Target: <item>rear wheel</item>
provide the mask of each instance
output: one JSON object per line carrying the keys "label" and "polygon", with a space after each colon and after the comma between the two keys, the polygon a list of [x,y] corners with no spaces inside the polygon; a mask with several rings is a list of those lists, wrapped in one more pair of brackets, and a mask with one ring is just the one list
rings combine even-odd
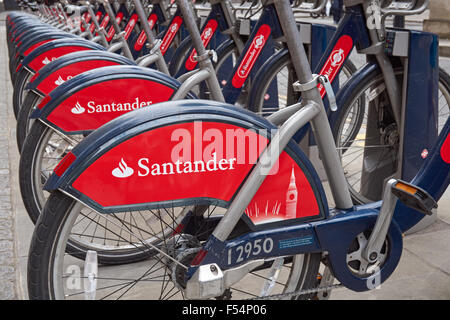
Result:
{"label": "rear wheel", "polygon": [[[66,136],[46,126],[41,121],[36,121],[25,141],[21,156],[19,170],[19,183],[23,202],[31,220],[36,224],[50,194],[43,189],[44,184],[62,158],[80,141],[85,137],[81,135],[75,136]],[[84,215],[84,219],[87,223],[83,229],[78,230],[76,238],[68,240],[68,253],[78,257],[84,257],[87,250],[95,250],[99,252],[99,261],[104,264],[120,264],[144,259],[150,254],[147,250],[130,245],[128,240],[124,242],[122,232],[116,233],[109,231],[107,220],[101,220],[101,216],[95,216],[92,210]],[[133,223],[139,226],[143,231],[148,227],[142,218],[133,218]],[[128,212],[114,214],[112,215],[130,222],[132,218]],[[156,241],[155,239],[144,239],[149,242]],[[98,245],[99,240],[103,245]]]}
{"label": "rear wheel", "polygon": [[[213,230],[213,225],[208,224],[215,215],[223,213],[223,209],[212,205],[203,205],[195,207],[167,207],[143,212],[137,211],[130,213],[129,219],[120,219],[114,215],[101,215],[97,213],[91,217],[93,221],[106,220],[113,231],[128,236],[129,245],[145,249],[149,252],[156,251],[155,255],[148,255],[148,259],[137,263],[119,266],[98,266],[98,272],[96,276],[96,299],[184,299],[185,271],[184,266],[188,265]],[[30,250],[28,269],[28,286],[30,299],[84,299],[83,280],[83,260],[74,259],[68,248],[69,239],[75,240],[78,234],[77,230],[84,227],[87,208],[57,190],[50,197],[35,229]],[[321,254],[310,254],[275,259],[267,262],[257,270],[252,270],[241,280],[230,287],[219,299],[239,299],[256,298],[262,295],[285,293],[301,289],[311,288],[317,285],[317,275]],[[144,232],[133,223],[133,218],[143,215],[148,226],[153,226]],[[191,228],[179,229],[182,218],[184,226],[188,215],[190,221],[195,220]],[[153,242],[154,248],[142,239],[156,237],[160,242]],[[77,278],[74,269],[81,276]],[[294,298],[308,298],[308,295]]]}

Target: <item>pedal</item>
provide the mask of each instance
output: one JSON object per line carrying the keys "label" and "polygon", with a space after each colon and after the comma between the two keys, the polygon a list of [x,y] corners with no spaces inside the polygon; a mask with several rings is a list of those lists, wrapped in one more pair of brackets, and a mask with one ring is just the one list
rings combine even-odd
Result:
{"label": "pedal", "polygon": [[372,263],[376,262],[380,255],[381,250],[384,244],[389,227],[391,224],[397,201],[398,199],[407,206],[427,215],[432,215],[432,209],[437,208],[437,203],[426,191],[412,184],[396,179],[390,179],[386,184],[382,200],[382,205],[374,227],[365,247],[362,252],[362,256],[367,262]]}
{"label": "pedal", "polygon": [[407,206],[427,215],[432,215],[432,210],[438,207],[436,202],[430,194],[424,190],[418,187],[406,182],[398,179],[396,184],[392,186],[392,192],[401,202]]}

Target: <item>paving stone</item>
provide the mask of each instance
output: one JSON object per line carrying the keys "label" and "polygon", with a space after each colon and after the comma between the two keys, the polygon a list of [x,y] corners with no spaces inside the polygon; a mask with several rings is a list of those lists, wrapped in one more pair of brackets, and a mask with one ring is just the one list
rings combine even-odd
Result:
{"label": "paving stone", "polygon": [[12,252],[13,250],[13,241],[5,240],[0,240],[0,253],[3,252],[8,251]]}
{"label": "paving stone", "polygon": [[7,251],[3,252],[0,252],[0,265],[2,266],[6,266],[10,265],[12,266],[15,264],[14,255],[12,251]]}
{"label": "paving stone", "polygon": [[10,182],[10,178],[8,174],[0,174],[0,188],[4,186],[10,185],[9,184]]}
{"label": "paving stone", "polygon": [[2,96],[0,103],[0,300],[17,299],[16,288],[16,271],[17,265],[15,249],[14,217],[11,200],[11,175],[9,154],[10,140],[14,141],[16,135],[11,135],[11,125],[8,118],[11,114],[11,95],[12,93],[9,76],[7,71],[8,65],[5,38],[5,28],[3,25],[0,29],[0,47],[2,48],[0,52],[0,67],[1,71],[0,82],[0,92]]}
{"label": "paving stone", "polygon": [[5,281],[14,281],[15,279],[15,268],[12,266],[0,266],[0,282]]}
{"label": "paving stone", "polygon": [[11,194],[11,188],[9,187],[5,188],[7,187],[2,187],[4,188],[0,188],[0,195],[7,195]]}
{"label": "paving stone", "polygon": [[15,283],[12,281],[1,281],[0,284],[0,300],[11,300],[16,299],[15,288]]}
{"label": "paving stone", "polygon": [[0,196],[0,209],[11,209],[11,201],[9,196]]}
{"label": "paving stone", "polygon": [[0,157],[0,169],[9,169],[9,159],[1,159]]}
{"label": "paving stone", "polygon": [[8,239],[13,240],[13,226],[12,221],[8,219],[9,220],[4,219],[0,219],[0,239]]}
{"label": "paving stone", "polygon": [[12,210],[8,209],[0,209],[0,219],[5,218],[11,218],[12,216]]}

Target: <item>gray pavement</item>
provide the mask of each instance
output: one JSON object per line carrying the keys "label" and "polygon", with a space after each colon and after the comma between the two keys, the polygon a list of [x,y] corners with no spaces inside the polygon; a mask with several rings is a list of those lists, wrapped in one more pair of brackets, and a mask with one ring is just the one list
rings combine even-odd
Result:
{"label": "gray pavement", "polygon": [[[33,226],[28,217],[22,202],[18,185],[18,166],[19,156],[15,139],[15,119],[12,113],[12,89],[8,70],[7,53],[5,38],[5,27],[0,25],[0,185],[0,300],[9,299],[27,299],[26,272],[28,249],[33,230]],[[378,289],[364,293],[356,293],[343,288],[333,291],[331,299],[450,299],[450,194],[448,190],[439,204],[438,217],[436,222],[424,230],[404,237],[404,251],[399,266],[392,276]],[[450,59],[442,59],[441,63],[450,73]]]}
{"label": "gray pavement", "polygon": [[[18,267],[16,250],[15,213],[12,205],[11,172],[10,163],[11,159],[9,151],[10,135],[8,116],[10,105],[8,99],[1,99],[0,102],[0,197],[0,300],[21,298],[17,294],[17,289],[19,285],[17,267]],[[11,95],[7,65],[7,52],[5,34],[5,26],[0,27],[0,55],[1,59],[0,78],[0,91],[4,97],[10,97]]]}

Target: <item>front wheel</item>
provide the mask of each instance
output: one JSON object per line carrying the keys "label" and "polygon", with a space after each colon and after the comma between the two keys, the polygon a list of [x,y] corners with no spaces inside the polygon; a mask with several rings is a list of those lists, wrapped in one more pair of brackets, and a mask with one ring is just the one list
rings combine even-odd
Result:
{"label": "front wheel", "polygon": [[[399,153],[399,132],[393,116],[383,77],[379,71],[361,81],[353,91],[343,99],[339,116],[333,131],[336,144],[350,191],[355,204],[362,204],[377,201],[381,199],[385,180],[396,172]],[[450,78],[441,68],[439,72],[438,117],[437,129],[439,133],[447,120],[450,113]],[[397,73],[398,80],[403,77],[400,69]]]}
{"label": "front wheel", "polygon": [[[145,212],[139,211],[131,212],[129,217],[120,219],[114,215],[107,215],[103,217],[97,213],[90,216],[94,223],[90,228],[95,228],[96,222],[102,219],[109,222],[112,229],[128,237],[129,245],[156,250],[157,254],[148,256],[146,260],[137,263],[115,266],[99,266],[95,277],[96,283],[95,299],[184,299],[185,273],[183,266],[188,266],[214,228],[207,222],[217,214],[223,214],[223,209],[212,205],[203,205],[195,207],[167,207]],[[79,232],[89,223],[85,217],[88,209],[80,203],[57,191],[52,193],[36,226],[31,243],[28,265],[28,287],[30,299],[83,299],[86,291],[83,277],[84,259],[74,259],[66,248],[70,239],[76,239]],[[309,289],[317,286],[317,277],[321,254],[307,254],[280,258],[268,261],[257,269],[251,271],[244,278],[227,289],[218,299],[247,299],[268,295],[293,292],[302,289]],[[176,232],[181,220],[186,221],[187,214],[191,214],[192,219],[196,219],[195,228],[185,233]],[[137,227],[133,220],[143,215],[151,228],[144,231]],[[150,245],[141,239],[151,234],[161,241]],[[297,296],[296,299],[309,298],[309,296]]]}

